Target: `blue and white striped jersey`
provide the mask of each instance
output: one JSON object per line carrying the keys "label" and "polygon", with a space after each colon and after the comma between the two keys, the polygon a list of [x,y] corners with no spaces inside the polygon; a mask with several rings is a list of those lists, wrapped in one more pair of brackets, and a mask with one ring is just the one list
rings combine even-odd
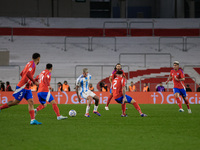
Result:
{"label": "blue and white striped jersey", "polygon": [[76,85],[77,86],[79,86],[79,93],[86,92],[89,90],[89,83],[91,79],[91,75],[88,73],[87,77],[85,77],[82,75],[81,75],[77,78]]}

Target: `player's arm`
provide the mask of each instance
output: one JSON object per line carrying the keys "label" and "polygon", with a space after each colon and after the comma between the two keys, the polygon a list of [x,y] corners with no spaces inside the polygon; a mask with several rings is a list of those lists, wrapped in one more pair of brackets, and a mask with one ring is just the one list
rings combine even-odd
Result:
{"label": "player's arm", "polygon": [[172,78],[171,74],[170,74],[166,82],[167,85],[168,83]]}
{"label": "player's arm", "polygon": [[79,88],[78,84],[76,87],[76,92],[78,99],[79,103],[81,101],[78,90]]}

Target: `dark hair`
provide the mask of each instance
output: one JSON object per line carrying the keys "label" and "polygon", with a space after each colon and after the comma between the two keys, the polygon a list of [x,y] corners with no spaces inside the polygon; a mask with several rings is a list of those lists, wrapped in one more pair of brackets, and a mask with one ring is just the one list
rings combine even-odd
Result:
{"label": "dark hair", "polygon": [[[122,65],[119,63],[118,62],[115,66],[114,70],[116,70],[116,66],[118,65]],[[122,67],[121,68],[122,70]]]}
{"label": "dark hair", "polygon": [[8,85],[10,85],[10,82],[8,81],[5,83]]}
{"label": "dark hair", "polygon": [[47,64],[46,65],[46,69],[50,69],[54,66],[53,65],[49,63]]}
{"label": "dark hair", "polygon": [[121,71],[118,71],[115,73],[120,75],[124,73]]}
{"label": "dark hair", "polygon": [[41,56],[40,55],[39,53],[35,53],[32,55],[32,59],[36,59]]}

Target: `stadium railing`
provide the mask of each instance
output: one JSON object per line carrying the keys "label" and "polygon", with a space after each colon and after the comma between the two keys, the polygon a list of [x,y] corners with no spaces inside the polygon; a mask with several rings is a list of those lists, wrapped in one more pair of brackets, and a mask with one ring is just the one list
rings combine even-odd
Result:
{"label": "stadium railing", "polygon": [[147,63],[146,56],[149,55],[168,55],[170,57],[169,61],[170,59],[169,63],[169,67],[171,67],[172,61],[172,55],[169,53],[120,53],[119,56],[119,63],[122,63],[122,61],[121,57],[124,55],[143,55],[144,57],[144,66],[145,68]]}
{"label": "stadium railing", "polygon": [[138,23],[142,24],[144,23],[147,24],[152,24],[152,36],[155,36],[154,27],[154,21],[130,21],[129,24],[129,34],[131,37],[131,28],[132,30],[131,25],[134,24],[140,24]]}
{"label": "stadium railing", "polygon": [[172,39],[176,39],[174,38],[178,39],[176,38],[181,39],[182,39],[182,44],[183,46],[182,51],[185,51],[184,46],[185,40],[184,36],[173,36],[175,37],[167,36],[161,36],[160,38],[159,36],[158,43],[158,51],[161,51],[161,47],[160,49],[161,45],[160,47],[161,43],[161,39],[167,39],[165,38]]}

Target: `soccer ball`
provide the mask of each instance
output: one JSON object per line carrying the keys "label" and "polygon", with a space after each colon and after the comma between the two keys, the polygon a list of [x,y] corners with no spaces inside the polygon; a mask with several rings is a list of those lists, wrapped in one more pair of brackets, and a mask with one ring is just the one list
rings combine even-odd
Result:
{"label": "soccer ball", "polygon": [[70,110],[69,112],[69,116],[74,117],[75,117],[77,113],[76,112],[75,110]]}

